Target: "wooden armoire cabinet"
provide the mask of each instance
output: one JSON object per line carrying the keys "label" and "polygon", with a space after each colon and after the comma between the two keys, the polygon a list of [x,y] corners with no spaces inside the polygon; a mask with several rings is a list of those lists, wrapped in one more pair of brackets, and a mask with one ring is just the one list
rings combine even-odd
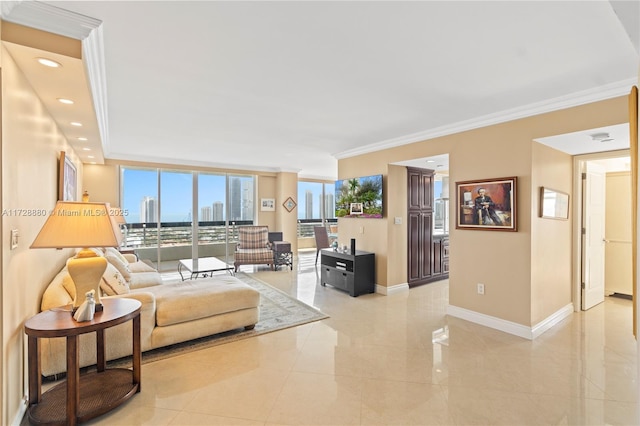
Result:
{"label": "wooden armoire cabinet", "polygon": [[433,236],[434,190],[434,171],[426,169],[407,168],[408,178],[407,206],[408,216],[408,283],[411,287],[446,278],[448,277],[448,236],[441,235]]}

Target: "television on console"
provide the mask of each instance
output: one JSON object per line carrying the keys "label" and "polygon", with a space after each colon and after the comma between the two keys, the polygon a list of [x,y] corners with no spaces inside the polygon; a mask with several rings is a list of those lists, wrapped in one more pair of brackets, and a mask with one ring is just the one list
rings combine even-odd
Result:
{"label": "television on console", "polygon": [[335,184],[335,204],[336,208],[335,215],[337,217],[379,218],[383,218],[383,179],[382,174],[369,176],[339,180]]}

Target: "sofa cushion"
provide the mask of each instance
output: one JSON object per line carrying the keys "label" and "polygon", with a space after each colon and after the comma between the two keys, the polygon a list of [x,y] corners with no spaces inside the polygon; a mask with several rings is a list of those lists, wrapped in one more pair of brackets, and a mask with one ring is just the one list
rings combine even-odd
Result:
{"label": "sofa cushion", "polygon": [[132,273],[129,282],[129,287],[131,290],[136,289],[145,288],[153,286],[162,285],[163,283],[161,275],[157,271],[153,270],[146,272],[140,272]]}
{"label": "sofa cushion", "polygon": [[129,263],[128,267],[131,273],[136,274],[134,273],[149,272],[157,272],[156,269],[144,261],[140,260],[132,263]]}
{"label": "sofa cushion", "polygon": [[216,276],[208,278],[181,282],[152,287],[146,290],[153,293],[156,298],[156,326],[166,326],[220,314],[259,306],[260,295],[258,291],[232,276]]}
{"label": "sofa cushion", "polygon": [[236,249],[234,254],[235,262],[240,263],[269,263],[273,262],[273,250],[266,248],[262,248],[260,249]]}
{"label": "sofa cushion", "polygon": [[129,284],[127,282],[117,269],[117,268],[110,263],[107,263],[107,268],[104,273],[100,285],[100,287],[105,294],[109,296],[124,294],[126,294],[130,292]]}

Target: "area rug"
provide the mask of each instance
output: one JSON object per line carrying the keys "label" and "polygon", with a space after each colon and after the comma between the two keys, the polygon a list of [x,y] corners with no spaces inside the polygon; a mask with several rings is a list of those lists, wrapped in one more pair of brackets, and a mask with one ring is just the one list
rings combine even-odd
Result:
{"label": "area rug", "polygon": [[[328,318],[326,314],[304,303],[269,285],[242,272],[238,272],[235,277],[259,291],[261,295],[259,320],[254,329],[250,330],[239,329],[147,351],[142,353],[142,363],[149,363],[189,352],[203,349],[244,339],[288,328]],[[119,367],[131,365],[131,359],[129,357],[108,362],[109,367]]]}

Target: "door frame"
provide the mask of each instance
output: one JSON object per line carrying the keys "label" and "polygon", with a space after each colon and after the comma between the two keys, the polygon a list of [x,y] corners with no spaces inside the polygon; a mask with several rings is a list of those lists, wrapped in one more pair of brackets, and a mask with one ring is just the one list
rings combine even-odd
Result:
{"label": "door frame", "polygon": [[608,159],[623,157],[630,157],[630,149],[611,151],[589,154],[575,155],[573,158],[573,200],[571,204],[573,213],[572,252],[572,300],[574,312],[580,312],[582,304],[581,280],[582,276],[582,207],[583,203],[582,184],[582,174],[585,170],[585,163],[589,161]]}

